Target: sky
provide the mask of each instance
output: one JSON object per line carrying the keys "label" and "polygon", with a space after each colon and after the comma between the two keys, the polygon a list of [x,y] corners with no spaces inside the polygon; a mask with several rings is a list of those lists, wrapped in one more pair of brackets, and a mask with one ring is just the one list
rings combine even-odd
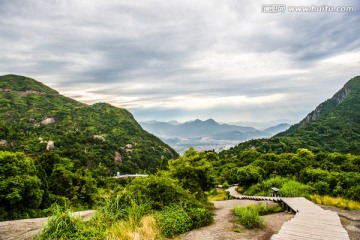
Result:
{"label": "sky", "polygon": [[[156,120],[160,121],[202,119],[212,118],[222,122],[282,122],[297,123],[318,105],[335,94],[352,77],[360,75],[360,2],[355,0],[289,1],[200,0],[144,0],[0,0],[0,75],[15,74],[31,77],[53,88],[64,95],[86,103],[106,102],[115,106],[128,109],[138,121]],[[334,12],[324,8],[341,6],[341,12]],[[306,12],[306,7],[312,7],[312,12]],[[293,11],[295,6],[300,7],[298,12]]]}

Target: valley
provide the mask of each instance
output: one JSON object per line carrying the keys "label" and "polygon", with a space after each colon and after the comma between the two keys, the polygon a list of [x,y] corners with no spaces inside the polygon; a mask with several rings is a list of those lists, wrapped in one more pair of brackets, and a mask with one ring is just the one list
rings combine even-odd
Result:
{"label": "valley", "polygon": [[223,123],[219,123],[212,119],[209,119],[204,121],[197,119],[195,120],[182,123],[175,121],[165,122],[155,121],[139,122],[140,125],[147,131],[155,135],[168,144],[180,154],[184,153],[189,147],[194,147],[196,150],[201,151],[213,150],[217,153],[235,146],[241,142],[247,141],[253,139],[264,138],[268,138],[280,132],[287,130],[291,124],[283,123],[261,130],[255,128],[250,126],[242,126]]}

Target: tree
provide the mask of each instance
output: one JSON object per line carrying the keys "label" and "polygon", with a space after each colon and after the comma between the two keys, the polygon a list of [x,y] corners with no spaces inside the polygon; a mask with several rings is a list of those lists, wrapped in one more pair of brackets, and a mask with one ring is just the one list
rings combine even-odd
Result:
{"label": "tree", "polygon": [[41,203],[43,192],[41,189],[41,181],[36,175],[36,169],[33,160],[25,156],[25,153],[16,152],[18,153],[4,152],[0,152],[0,209],[3,214],[0,214],[0,220],[15,218],[26,217],[29,209],[37,209]]}
{"label": "tree", "polygon": [[247,166],[233,169],[231,172],[231,175],[235,176],[236,180],[236,181],[238,184],[247,188],[251,186],[251,185],[259,182],[262,181],[265,173],[263,169],[261,167],[253,165],[249,165]]}
{"label": "tree", "polygon": [[212,163],[207,160],[208,158],[213,159],[213,153],[210,152],[208,153],[203,152],[199,153],[193,148],[189,148],[184,154],[176,160],[169,161],[169,169],[171,176],[178,179],[184,188],[190,190],[191,193],[195,193],[199,197],[203,197],[203,192],[211,189],[214,185],[214,171]]}

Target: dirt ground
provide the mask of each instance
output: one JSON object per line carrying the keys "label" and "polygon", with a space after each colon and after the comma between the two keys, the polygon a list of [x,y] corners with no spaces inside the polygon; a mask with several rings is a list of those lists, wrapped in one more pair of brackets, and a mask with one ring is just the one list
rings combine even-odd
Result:
{"label": "dirt ground", "polygon": [[[229,200],[225,201],[214,201],[215,211],[214,223],[209,226],[194,230],[184,234],[174,239],[175,240],[239,240],[243,239],[260,240],[269,240],[273,234],[278,232],[283,224],[285,222],[289,221],[295,215],[293,214],[283,212],[264,216],[265,222],[265,227],[261,229],[248,230],[234,222],[234,218],[231,212],[234,206],[246,206],[250,204],[260,204],[262,202],[249,200]],[[21,220],[0,222],[0,240],[23,239],[31,239],[40,231],[48,219],[46,218],[39,218],[35,219],[27,219]],[[348,232],[351,240],[356,240],[360,239],[360,211],[350,211],[342,210],[334,207],[322,206],[322,208],[336,212],[337,212],[344,227]],[[85,219],[94,214],[94,211],[83,211],[74,214],[81,216],[81,218]],[[276,204],[271,202],[263,202],[268,204]]]}
{"label": "dirt ground", "polygon": [[[271,235],[279,231],[283,223],[290,220],[294,215],[294,214],[287,213],[283,212],[264,216],[265,222],[265,227],[261,229],[250,230],[246,229],[240,225],[234,223],[234,218],[231,212],[234,206],[246,206],[250,204],[259,204],[263,202],[248,200],[228,200],[226,201],[218,201],[214,202],[215,208],[216,208],[215,212],[214,223],[209,226],[194,230],[184,234],[176,239],[179,240],[236,240],[242,239],[263,240],[270,239]],[[268,204],[273,204],[275,203],[265,202]]]}
{"label": "dirt ground", "polygon": [[[261,229],[249,230],[246,229],[240,225],[234,223],[234,218],[230,210],[235,206],[246,206],[250,204],[259,204],[263,202],[248,200],[228,200],[226,201],[218,201],[214,202],[216,210],[215,211],[214,223],[212,225],[191,231],[180,236],[175,240],[242,240],[269,240],[273,234],[278,232],[283,224],[283,223],[288,221],[295,215],[293,214],[283,212],[264,216],[265,223],[265,227]],[[337,212],[344,227],[348,232],[350,240],[356,240],[360,239],[360,211],[349,211],[343,210],[333,207],[321,206],[322,208]],[[276,203],[264,202],[268,204],[274,204]]]}

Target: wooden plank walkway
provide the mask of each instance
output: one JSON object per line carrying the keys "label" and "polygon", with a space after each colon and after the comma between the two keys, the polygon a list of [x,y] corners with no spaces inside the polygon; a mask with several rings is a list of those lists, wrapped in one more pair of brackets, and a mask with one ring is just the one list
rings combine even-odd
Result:
{"label": "wooden plank walkway", "polygon": [[349,240],[348,234],[341,224],[339,216],[334,212],[328,210],[324,210],[318,206],[304,198],[281,198],[284,203],[297,213],[295,217],[289,221],[283,224],[283,225],[278,233],[272,236],[271,240],[298,240],[303,239],[326,240]]}
{"label": "wooden plank walkway", "polygon": [[283,224],[279,232],[271,237],[271,240],[345,240],[349,240],[349,236],[347,232],[343,227],[337,214],[337,213],[327,210],[325,210],[303,197],[293,198],[270,197],[252,196],[246,196],[238,194],[235,190],[235,186],[227,189],[231,196],[237,199],[263,200],[280,202],[285,210],[294,212],[297,214],[291,220]]}

